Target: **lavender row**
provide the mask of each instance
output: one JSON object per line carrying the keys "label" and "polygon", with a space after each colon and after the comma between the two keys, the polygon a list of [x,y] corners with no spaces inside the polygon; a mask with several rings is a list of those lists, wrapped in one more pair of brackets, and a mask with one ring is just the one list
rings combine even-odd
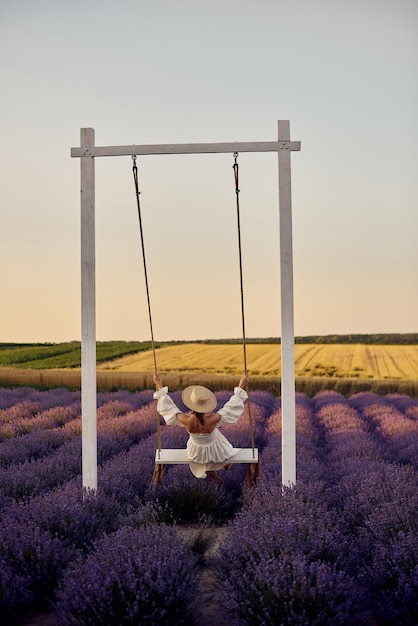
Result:
{"label": "lavender row", "polygon": [[[11,500],[24,500],[34,495],[43,493],[80,475],[81,470],[81,419],[68,423],[60,434],[54,431],[52,438],[47,436],[45,431],[39,431],[37,436],[17,438],[14,442],[17,456],[13,456],[13,446],[7,442],[2,444],[8,448],[3,458],[3,466],[8,462],[6,467],[0,468],[0,502],[2,506],[9,505]],[[98,421],[98,462],[100,466],[114,456],[129,448],[156,430],[156,416],[154,404],[146,405],[141,409],[118,416],[117,412],[122,410],[120,403],[108,403],[97,410],[101,414]],[[42,445],[40,441],[44,443],[44,455],[38,458],[33,458],[32,453],[39,445],[42,452]],[[29,449],[31,453],[31,458],[20,463],[11,464],[22,457]],[[62,440],[62,435],[65,430],[65,441]],[[127,406],[123,405],[124,409],[128,410]]]}
{"label": "lavender row", "polygon": [[409,406],[403,411],[395,406],[391,405],[386,406],[376,403],[361,409],[360,413],[364,421],[366,422],[376,441],[378,441],[384,449],[386,458],[391,461],[397,463],[411,463],[418,469],[418,406]]}
{"label": "lavender row", "polygon": [[[41,392],[25,388],[23,391],[19,390],[16,403],[10,404],[14,393],[10,389],[3,402],[6,408],[0,408],[0,442],[5,440],[41,429],[50,428],[65,424],[76,415],[80,415],[80,393],[63,390],[53,390],[45,392]],[[100,414],[100,408],[104,405],[114,404],[125,405],[129,411],[135,411],[152,401],[152,392],[148,391],[137,393],[119,391],[112,394],[108,393],[98,393],[97,398],[98,413]],[[0,405],[2,399],[0,395]]]}
{"label": "lavender row", "polygon": [[[47,610],[54,598],[57,588],[70,563],[82,562],[91,549],[93,543],[105,535],[116,532],[121,526],[136,524],[140,526],[147,520],[146,496],[151,493],[151,482],[156,439],[155,434],[104,463],[99,472],[99,489],[93,494],[83,493],[80,487],[80,475],[67,481],[65,485],[39,495],[33,495],[26,501],[12,503],[3,510],[1,520],[2,532],[0,536],[0,562],[3,566],[0,573],[0,607],[3,614],[8,615],[11,623],[28,610]],[[65,614],[71,609],[62,605],[60,611]],[[166,558],[163,549],[162,558]]]}
{"label": "lavender row", "polygon": [[[172,547],[167,554],[168,544],[165,527],[158,526],[153,533],[153,542],[141,547],[141,555],[131,561],[131,549],[115,538],[115,546],[119,551],[119,558],[110,563],[106,558],[113,538],[94,549],[95,557],[90,559],[91,544],[106,534],[116,532],[119,527],[134,525],[140,529],[155,518],[154,508],[140,503],[149,487],[152,471],[153,454],[145,458],[146,447],[143,442],[124,455],[124,459],[113,460],[101,475],[102,485],[93,498],[88,495],[83,498],[78,485],[74,480],[65,487],[13,506],[3,518],[0,545],[0,560],[3,566],[0,576],[0,587],[3,591],[2,615],[18,615],[26,606],[36,610],[45,610],[53,600],[57,586],[62,587],[58,607],[61,623],[84,623],[84,612],[80,618],[76,598],[82,598],[85,603],[84,610],[94,614],[97,609],[95,599],[105,576],[108,585],[115,589],[115,594],[109,594],[109,588],[105,587],[107,597],[115,600],[115,606],[109,606],[109,602],[101,603],[101,623],[124,623],[119,613],[112,619],[113,612],[126,606],[127,599],[142,613],[145,601],[149,603],[148,623],[185,623],[190,596],[178,582],[185,577],[183,566],[191,556],[184,555],[181,560],[175,557],[174,566],[170,566]],[[129,580],[135,580],[141,591],[141,597],[130,596]],[[179,603],[183,605],[182,616],[175,619],[172,612]],[[125,574],[121,576],[120,558],[126,555]],[[102,564],[102,574],[98,575],[98,562]],[[179,576],[173,574],[173,568],[179,570]],[[163,621],[166,609],[169,616]],[[156,567],[160,573],[154,578]],[[155,447],[155,436],[150,444]],[[76,584],[79,593],[73,593]],[[74,562],[72,569],[66,570]]]}
{"label": "lavender row", "polygon": [[[79,391],[72,391],[65,388],[56,388],[45,391],[41,391],[31,387],[19,387],[12,389],[4,387],[0,387],[0,410],[8,409],[23,402],[29,402],[37,405],[39,410],[45,410],[54,406],[60,405],[65,406],[81,399],[81,395]],[[133,392],[126,390],[120,390],[116,391],[108,392],[99,391],[97,394],[97,400],[98,406],[107,402],[111,399],[126,402],[132,405],[132,409],[137,409],[151,400],[153,391],[148,390],[137,392]]]}
{"label": "lavender row", "polygon": [[[278,463],[281,457],[280,411],[270,417],[268,443],[263,455],[263,476],[258,486],[245,501],[245,506],[232,525],[230,537],[223,547],[220,562],[225,589],[224,606],[238,614],[243,624],[281,623],[286,624],[356,624],[367,623],[416,625],[418,617],[418,475],[404,454],[404,465],[400,466],[389,452],[393,447],[397,432],[404,427],[399,411],[416,412],[416,401],[399,397],[383,399],[359,396],[348,401],[335,392],[323,392],[311,400],[299,396],[296,408],[299,480],[296,490],[282,490]],[[385,436],[376,438],[366,407],[373,407],[373,415]]]}
{"label": "lavender row", "polygon": [[[25,610],[40,611],[54,609],[61,625],[94,623],[109,624],[186,624],[188,620],[196,583],[195,576],[196,558],[174,531],[167,527],[142,525],[139,529],[126,526],[112,530],[109,524],[111,507],[109,502],[99,493],[78,503],[78,517],[74,507],[70,510],[78,524],[72,523],[70,530],[78,526],[78,537],[84,520],[90,533],[83,531],[88,542],[96,538],[88,551],[70,541],[70,534],[66,533],[63,539],[29,520],[21,521],[7,519],[3,522],[4,536],[0,544],[0,601],[4,623],[10,624],[17,623]],[[62,493],[68,501],[75,503],[70,493]],[[67,530],[60,526],[59,531]]]}
{"label": "lavender row", "polygon": [[[348,399],[330,394],[320,394],[312,400],[298,393],[297,400],[298,489],[282,495],[280,475],[281,441],[281,404],[271,396],[253,394],[256,445],[262,450],[263,476],[257,488],[244,494],[245,507],[231,527],[231,536],[222,554],[229,608],[241,614],[243,623],[349,623],[347,616],[357,616],[358,620],[393,619],[392,623],[413,623],[416,600],[416,557],[417,481],[413,467],[390,464],[384,454],[390,435],[378,440],[355,402],[362,400],[364,406],[374,406],[370,399]],[[81,607],[71,605],[76,583],[88,610],[99,611],[93,600],[100,585],[100,568],[109,570],[108,581],[116,586],[115,597],[135,600],[133,581],[146,575],[149,560],[139,565],[131,560],[118,587],[117,560],[113,569],[105,555],[112,549],[110,543],[96,543],[92,559],[82,555],[105,533],[115,533],[120,526],[141,526],[155,522],[158,510],[162,521],[175,522],[176,510],[181,520],[194,505],[195,512],[230,516],[237,504],[234,498],[246,468],[240,465],[225,473],[226,489],[221,489],[205,481],[195,481],[186,466],[171,468],[156,495],[150,490],[156,440],[154,415],[149,415],[149,435],[116,455],[108,455],[99,472],[99,490],[94,498],[81,499],[79,474],[59,488],[10,507],[3,515],[3,531],[0,543],[0,588],[7,589],[9,611],[39,601],[49,602],[68,564],[76,560],[77,565],[60,588],[60,610],[70,624]],[[101,405],[100,428],[108,426],[109,444],[118,427],[133,432],[137,426],[124,398],[106,397]],[[162,447],[184,447],[188,435],[182,428],[161,427]],[[248,446],[248,414],[227,435],[236,446]],[[414,411],[417,404],[399,396],[383,401],[403,412]],[[114,607],[102,602],[106,616],[101,615],[100,622],[111,623]],[[94,592],[89,597],[87,587],[79,586],[84,575]],[[142,557],[154,554],[149,544]],[[117,546],[121,546],[119,535],[111,534]],[[157,586],[148,591],[155,602]]]}
{"label": "lavender row", "polygon": [[[27,434],[4,442],[0,447],[0,460],[3,468],[0,472],[3,498],[23,499],[32,494],[40,493],[62,483],[80,473],[81,463],[80,455],[81,451],[81,419],[73,417],[78,413],[77,405],[47,410],[49,419],[52,415],[54,425],[59,420],[66,425],[61,429],[37,429]],[[156,413],[154,405],[149,405],[138,411],[131,412],[131,404],[117,400],[111,400],[98,408],[98,451],[100,464],[123,449],[127,449],[143,437],[156,429]],[[45,411],[32,419],[38,422],[42,416],[42,424],[45,428]],[[67,419],[73,418],[65,424],[64,413]],[[183,447],[182,441],[175,445]],[[18,467],[7,467],[21,463]]]}
{"label": "lavender row", "polygon": [[[40,609],[50,603],[59,582],[68,565],[78,558],[82,569],[85,557],[80,556],[91,549],[91,545],[106,533],[112,533],[122,526],[142,526],[158,517],[160,521],[173,522],[177,513],[166,514],[171,502],[178,499],[180,493],[190,504],[190,497],[206,505],[210,514],[229,515],[235,504],[232,495],[205,481],[194,481],[187,467],[176,468],[170,473],[158,493],[153,493],[151,482],[154,465],[154,455],[157,444],[155,417],[151,407],[143,407],[142,412],[149,411],[148,418],[141,421],[144,425],[148,424],[152,433],[138,443],[107,460],[99,470],[99,489],[94,497],[82,496],[79,477],[68,479],[63,486],[12,505],[3,511],[2,522],[3,532],[0,539],[0,558],[4,565],[1,585],[7,585],[9,604],[2,608],[11,612],[21,610],[27,605]],[[183,428],[161,426],[162,445],[168,447],[184,447],[187,435]],[[128,421],[132,419],[131,412],[117,418],[117,404],[102,407],[108,412],[101,424],[116,420],[114,427],[126,428]],[[254,405],[254,416],[256,421],[264,418],[267,409]],[[73,610],[60,604],[61,614]],[[236,433],[237,439],[248,437],[248,433]],[[181,478],[176,470],[189,472],[187,476]],[[232,471],[228,478],[232,483],[235,479]],[[16,593],[10,593],[15,587],[11,580],[16,582]],[[64,592],[67,602],[71,594]],[[157,594],[156,587],[152,587],[152,594]]]}
{"label": "lavender row", "polygon": [[109,626],[118,626],[122,624],[148,624],[152,626],[166,626],[191,624],[192,602],[197,590],[196,568],[197,559],[173,528],[147,527],[138,529],[123,528],[97,542],[92,552],[86,559],[80,558],[65,574],[59,588],[56,609],[59,622],[63,626],[84,626],[88,624],[105,624]]}
{"label": "lavender row", "polygon": [[[57,388],[46,391],[42,391],[29,387],[19,387],[12,389],[0,387],[0,411],[12,409],[26,403],[33,405],[35,412],[45,410],[58,405],[65,406],[80,400],[80,392],[75,391],[71,391],[65,388]],[[18,414],[20,408],[16,408],[14,413]]]}
{"label": "lavender row", "polygon": [[[407,493],[408,508],[386,488],[386,497],[374,510],[364,493],[350,496],[350,505],[339,511],[327,504],[328,494],[323,492],[319,483],[307,486],[300,482],[297,489],[283,494],[279,484],[261,484],[252,504],[232,525],[230,537],[222,549],[220,563],[222,570],[225,607],[238,614],[244,624],[280,623],[285,624],[355,624],[368,623],[413,625],[417,623],[418,589],[418,553],[416,520],[417,504],[413,494]],[[399,481],[398,468],[390,467],[383,474],[391,485],[412,477],[404,474]],[[359,516],[354,515],[361,505],[365,505]],[[377,472],[372,475],[374,481],[380,476]],[[374,483],[373,491],[380,486]]]}

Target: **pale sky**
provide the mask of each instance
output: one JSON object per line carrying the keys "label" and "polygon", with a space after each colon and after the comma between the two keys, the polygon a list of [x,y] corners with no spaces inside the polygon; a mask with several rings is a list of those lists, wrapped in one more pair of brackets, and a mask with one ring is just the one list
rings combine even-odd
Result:
{"label": "pale sky", "polygon": [[[276,141],[278,119],[290,120],[291,140],[301,141],[301,152],[292,152],[295,335],[418,331],[418,2],[412,0],[116,0],[0,0],[0,169],[0,259],[1,277],[0,342],[56,342],[80,339],[80,163],[69,151],[80,144],[80,127],[94,127],[97,145]],[[233,156],[226,154],[139,157],[141,201],[155,339],[160,340],[240,337],[241,325]],[[138,223],[130,157],[96,158],[97,340],[147,340],[149,332]],[[281,335],[277,154],[241,154],[239,158],[246,331],[249,338]]]}

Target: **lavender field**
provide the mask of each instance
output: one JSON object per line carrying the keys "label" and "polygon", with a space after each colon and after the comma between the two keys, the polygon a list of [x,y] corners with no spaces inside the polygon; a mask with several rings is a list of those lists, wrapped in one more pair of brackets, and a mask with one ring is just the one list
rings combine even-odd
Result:
{"label": "lavender field", "polygon": [[[161,486],[154,492],[151,487],[156,441],[156,413],[151,391],[98,393],[98,422],[99,487],[96,494],[82,493],[80,393],[63,389],[40,391],[28,387],[0,390],[0,612],[2,624],[18,624],[39,611],[51,611],[61,626],[171,625],[196,624],[196,580],[202,560],[196,542],[186,541],[179,529],[189,524],[200,528],[228,524],[228,532],[217,554],[217,573],[221,581],[221,606],[231,623],[246,625],[288,624],[297,625],[410,625],[418,623],[418,399],[398,394],[378,396],[366,391],[347,398],[334,391],[322,391],[312,398],[297,393],[297,488],[281,491],[281,399],[261,390],[251,394],[256,444],[261,453],[262,474],[255,488],[243,489],[246,466],[234,466],[224,474],[225,487],[194,479],[186,466],[169,467]],[[247,413],[235,426],[223,427],[223,432],[237,448],[250,445]],[[185,447],[186,433],[179,428],[162,426],[162,447]],[[217,392],[220,404],[230,396],[228,392]],[[179,391],[172,395],[181,407]]]}

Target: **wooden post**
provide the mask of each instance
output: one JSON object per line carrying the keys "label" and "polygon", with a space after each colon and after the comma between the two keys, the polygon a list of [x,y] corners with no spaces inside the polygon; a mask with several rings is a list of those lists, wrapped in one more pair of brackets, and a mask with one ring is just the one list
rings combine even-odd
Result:
{"label": "wooden post", "polygon": [[95,145],[94,130],[89,128],[82,128],[81,133],[81,147],[83,151],[83,155],[80,160],[81,164],[81,328],[81,365],[82,369],[81,384],[82,440],[82,487],[93,490],[97,490],[97,418],[96,414],[97,398],[96,371],[96,314],[95,291],[95,165],[94,158],[91,154],[89,148]]}
{"label": "wooden post", "polygon": [[278,152],[279,170],[280,241],[281,291],[281,361],[282,365],[281,384],[282,410],[282,486],[288,487],[296,484],[296,444],[295,421],[295,384],[294,361],[294,320],[293,275],[292,226],[291,181],[291,152],[287,145],[290,140],[290,126],[289,121],[278,121],[278,140],[281,147]]}

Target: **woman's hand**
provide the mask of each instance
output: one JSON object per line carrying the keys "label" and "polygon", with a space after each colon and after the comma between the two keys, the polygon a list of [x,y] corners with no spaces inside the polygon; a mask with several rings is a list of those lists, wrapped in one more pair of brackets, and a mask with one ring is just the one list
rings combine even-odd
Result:
{"label": "woman's hand", "polygon": [[238,386],[241,388],[245,388],[246,384],[247,385],[249,378],[249,377],[246,373],[241,379]]}
{"label": "woman's hand", "polygon": [[153,379],[157,390],[160,390],[162,387],[161,379],[158,373],[154,373],[154,375]]}

